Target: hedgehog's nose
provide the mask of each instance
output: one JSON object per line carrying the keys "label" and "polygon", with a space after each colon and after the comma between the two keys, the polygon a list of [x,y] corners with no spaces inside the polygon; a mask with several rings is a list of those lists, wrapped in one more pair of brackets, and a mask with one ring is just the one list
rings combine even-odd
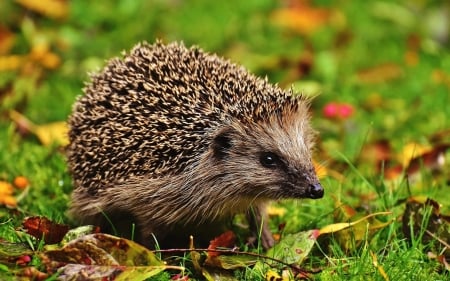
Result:
{"label": "hedgehog's nose", "polygon": [[309,197],[313,199],[317,199],[322,198],[324,194],[324,190],[320,183],[314,183],[309,186]]}

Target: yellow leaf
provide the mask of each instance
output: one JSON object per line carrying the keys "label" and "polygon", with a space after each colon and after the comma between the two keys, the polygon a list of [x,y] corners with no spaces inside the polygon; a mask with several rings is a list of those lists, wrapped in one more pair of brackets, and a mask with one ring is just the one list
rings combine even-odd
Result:
{"label": "yellow leaf", "polygon": [[398,156],[398,161],[401,162],[403,167],[407,167],[412,159],[413,159],[431,150],[431,148],[417,143],[408,143],[408,144],[404,146],[402,151]]}
{"label": "yellow leaf", "polygon": [[61,19],[65,18],[68,14],[68,1],[64,0],[16,0],[16,2],[20,4],[26,8],[46,16],[52,18],[57,19]]}
{"label": "yellow leaf", "polygon": [[332,233],[340,231],[353,226],[361,222],[366,220],[371,217],[379,215],[387,215],[392,213],[390,212],[378,212],[376,213],[370,214],[364,217],[353,222],[343,223],[337,223],[328,225],[324,227],[319,230],[319,235],[328,233]]}
{"label": "yellow leaf", "polygon": [[69,143],[68,136],[68,128],[65,121],[61,121],[59,122],[50,123],[43,125],[38,125],[34,127],[34,132],[41,142],[45,145],[49,145],[53,143],[57,143],[63,146],[67,145]]}
{"label": "yellow leaf", "polygon": [[53,143],[56,143],[63,146],[67,145],[69,143],[68,136],[68,128],[66,122],[62,121],[50,123],[42,125],[37,125],[31,122],[28,118],[16,111],[12,110],[9,113],[10,117],[16,125],[26,132],[30,132],[37,136],[43,145],[49,145]]}

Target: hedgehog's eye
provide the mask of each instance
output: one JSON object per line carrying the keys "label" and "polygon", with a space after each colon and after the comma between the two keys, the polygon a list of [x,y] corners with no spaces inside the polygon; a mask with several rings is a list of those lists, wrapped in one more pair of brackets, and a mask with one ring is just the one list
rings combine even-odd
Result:
{"label": "hedgehog's eye", "polygon": [[272,152],[265,152],[260,155],[260,161],[261,165],[267,168],[273,168],[277,167],[280,162],[280,159],[278,155]]}

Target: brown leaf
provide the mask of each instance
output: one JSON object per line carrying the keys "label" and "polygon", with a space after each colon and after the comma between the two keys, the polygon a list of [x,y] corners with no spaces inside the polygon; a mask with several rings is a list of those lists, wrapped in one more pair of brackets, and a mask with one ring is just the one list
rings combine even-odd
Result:
{"label": "brown leaf", "polygon": [[143,280],[151,277],[166,269],[172,269],[183,271],[182,267],[164,265],[162,261],[158,259],[153,252],[138,244],[132,241],[106,234],[97,233],[82,236],[69,242],[60,248],[49,248],[40,255],[42,264],[46,266],[49,273],[53,273],[57,271],[67,280],[74,280],[75,277],[80,276],[80,272],[86,276],[87,280],[99,280]]}
{"label": "brown leaf", "polygon": [[39,239],[44,238],[45,244],[55,244],[60,242],[68,231],[70,226],[55,223],[44,217],[30,217],[26,218],[22,224],[25,229],[26,229],[27,233]]}
{"label": "brown leaf", "polygon": [[[441,214],[440,211],[440,204],[436,201],[429,198],[416,196],[408,198],[405,211],[403,215],[402,224],[403,232],[408,239],[416,239],[417,237],[421,237],[424,244],[428,244],[429,241],[434,240],[438,240],[442,241],[448,245],[450,242],[450,216]],[[421,228],[426,225],[426,230]],[[427,219],[427,223],[423,221]]]}
{"label": "brown leaf", "polygon": [[450,144],[442,144],[435,147],[431,150],[424,153],[412,159],[406,169],[406,173],[410,176],[414,174],[420,172],[421,167],[425,167],[431,170],[436,170],[443,166],[444,162],[444,154],[446,150],[450,148]]}
{"label": "brown leaf", "polygon": [[423,168],[425,168],[431,171],[435,171],[441,169],[443,166],[445,161],[444,156],[446,150],[450,148],[450,144],[440,144],[431,149],[425,149],[421,150],[419,154],[415,154],[415,157],[408,161],[403,159],[406,164],[406,167],[400,164],[386,170],[385,175],[386,179],[394,179],[402,174],[403,170],[408,177],[408,178],[412,179],[419,174]]}

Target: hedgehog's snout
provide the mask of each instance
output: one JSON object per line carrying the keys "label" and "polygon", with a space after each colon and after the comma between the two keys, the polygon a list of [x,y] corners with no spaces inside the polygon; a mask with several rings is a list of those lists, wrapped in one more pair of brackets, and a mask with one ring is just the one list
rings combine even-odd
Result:
{"label": "hedgehog's snout", "polygon": [[311,199],[317,199],[322,198],[324,194],[324,190],[321,184],[317,182],[317,183],[310,184],[308,188],[309,188],[308,193],[307,193]]}

